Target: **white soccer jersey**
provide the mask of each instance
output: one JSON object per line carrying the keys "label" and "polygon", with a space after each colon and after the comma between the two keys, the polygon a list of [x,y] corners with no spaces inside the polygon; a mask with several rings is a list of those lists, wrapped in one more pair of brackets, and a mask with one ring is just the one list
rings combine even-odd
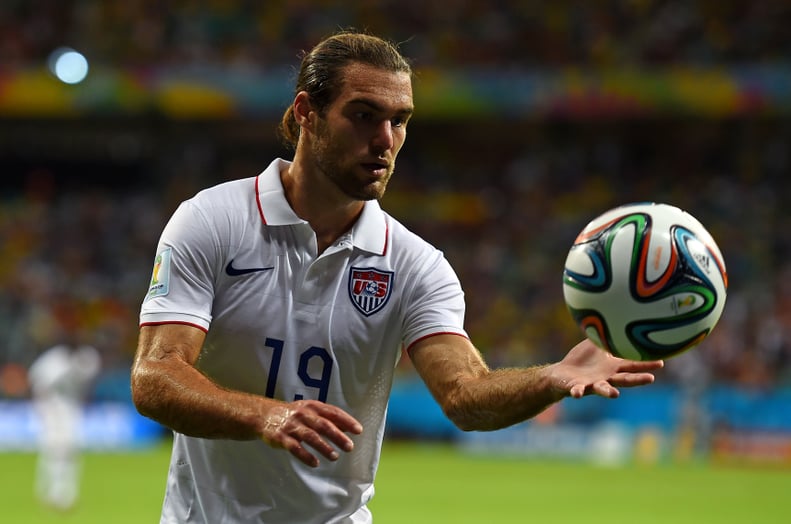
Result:
{"label": "white soccer jersey", "polygon": [[355,226],[318,257],[315,233],[287,204],[279,174],[289,164],[277,158],[260,176],[225,183],[201,192],[181,205],[161,234],[151,286],[141,309],[141,325],[182,322],[207,330],[207,338],[196,366],[214,381],[223,386],[287,401],[316,398],[346,410],[363,424],[364,434],[352,437],[356,448],[335,462],[323,461],[316,469],[304,465],[287,452],[258,441],[244,442],[193,438],[176,433],[161,523],[218,522],[314,523],[371,522],[366,503],[370,500],[384,431],[386,409],[394,373],[402,345],[407,347],[424,337],[445,333],[467,336],[463,328],[464,302],[459,280],[442,254],[369,201]]}

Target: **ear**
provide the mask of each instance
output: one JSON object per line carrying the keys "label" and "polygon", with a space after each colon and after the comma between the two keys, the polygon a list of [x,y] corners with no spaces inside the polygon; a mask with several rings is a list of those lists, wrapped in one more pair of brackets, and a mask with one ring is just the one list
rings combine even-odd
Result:
{"label": "ear", "polygon": [[310,98],[306,91],[300,91],[296,96],[293,103],[293,112],[295,120],[300,127],[306,127],[310,129],[315,118],[315,112],[312,106]]}

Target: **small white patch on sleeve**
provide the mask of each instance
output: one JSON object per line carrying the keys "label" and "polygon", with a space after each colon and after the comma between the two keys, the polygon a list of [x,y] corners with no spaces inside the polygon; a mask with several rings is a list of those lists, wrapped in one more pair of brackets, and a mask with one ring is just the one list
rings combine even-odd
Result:
{"label": "small white patch on sleeve", "polygon": [[172,248],[167,248],[156,256],[150,284],[146,300],[159,296],[164,296],[168,294],[169,290],[169,285],[171,258]]}

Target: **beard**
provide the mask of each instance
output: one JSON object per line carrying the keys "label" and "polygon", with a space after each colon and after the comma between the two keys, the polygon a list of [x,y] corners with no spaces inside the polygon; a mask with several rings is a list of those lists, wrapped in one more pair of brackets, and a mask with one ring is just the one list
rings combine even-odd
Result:
{"label": "beard", "polygon": [[315,165],[322,174],[346,196],[355,200],[365,201],[379,199],[384,195],[388,183],[394,171],[394,161],[388,162],[387,171],[384,176],[376,177],[372,176],[357,159],[344,157],[345,153],[349,150],[344,141],[335,139],[326,124],[320,124],[313,145],[312,151]]}

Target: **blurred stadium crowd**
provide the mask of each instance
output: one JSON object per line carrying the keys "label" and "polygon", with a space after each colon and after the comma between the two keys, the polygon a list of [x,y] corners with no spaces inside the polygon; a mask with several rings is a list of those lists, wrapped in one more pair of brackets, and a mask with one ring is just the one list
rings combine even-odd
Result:
{"label": "blurred stadium crowd", "polygon": [[176,66],[209,64],[255,68],[294,62],[296,50],[306,49],[338,27],[353,26],[382,34],[402,43],[404,51],[419,66],[456,67],[552,67],[566,65],[653,65],[679,62],[711,64],[786,60],[791,52],[791,36],[786,29],[791,21],[791,7],[781,0],[754,0],[747,2],[660,0],[610,0],[599,2],[564,0],[549,2],[493,0],[445,0],[437,3],[418,0],[367,0],[356,2],[337,0],[176,0],[165,3],[154,0],[127,0],[119,3],[90,0],[6,0],[0,12],[0,51],[7,65],[45,58],[56,47],[68,42],[101,63],[129,66]]}
{"label": "blurred stadium crowd", "polygon": [[[538,363],[557,358],[581,336],[562,303],[561,276],[566,252],[580,228],[602,211],[625,202],[653,200],[671,203],[688,210],[708,227],[724,252],[731,285],[723,320],[702,347],[670,362],[661,379],[671,382],[723,383],[763,388],[791,386],[791,155],[791,123],[784,117],[718,119],[675,117],[645,119],[505,121],[491,117],[421,121],[418,110],[383,207],[444,251],[456,269],[468,295],[468,331],[494,365]],[[681,63],[784,63],[791,54],[791,7],[782,2],[691,2],[648,0],[597,2],[372,1],[352,3],[328,0],[265,2],[220,0],[160,2],[147,1],[11,0],[0,11],[0,54],[3,64],[20,67],[45,59],[52,49],[66,42],[101,63],[132,67],[162,67],[213,64],[227,69],[295,65],[297,52],[341,26],[363,27],[401,42],[418,67],[549,68],[568,65],[628,67]],[[0,215],[0,398],[26,396],[25,370],[37,353],[59,340],[64,330],[78,330],[103,352],[105,372],[96,392],[100,398],[126,398],[126,377],[136,341],[138,309],[149,280],[158,235],[177,202],[204,186],[258,173],[274,154],[285,155],[272,135],[258,144],[240,143],[238,151],[219,148],[223,133],[202,122],[203,135],[179,152],[165,148],[119,167],[107,164],[91,176],[77,162],[45,165],[0,163],[4,178]]]}

